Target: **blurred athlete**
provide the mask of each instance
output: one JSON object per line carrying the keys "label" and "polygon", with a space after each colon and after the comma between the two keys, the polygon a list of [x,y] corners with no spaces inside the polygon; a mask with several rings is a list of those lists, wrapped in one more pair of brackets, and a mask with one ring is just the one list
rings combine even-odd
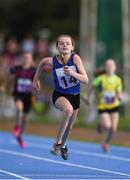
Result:
{"label": "blurred athlete", "polygon": [[63,112],[64,116],[59,125],[59,127],[57,135],[56,140],[51,150],[51,154],[58,155],[60,151],[61,157],[65,160],[69,159],[68,158],[68,149],[66,145],[66,141],[69,134],[72,128],[73,124],[76,119],[79,110],[80,100],[80,81],[87,84],[88,82],[88,78],[80,57],[76,54],[74,52],[74,42],[71,36],[67,35],[61,35],[57,37],[56,44],[57,49],[59,53],[59,54],[53,57],[49,57],[42,59],[37,69],[33,82],[33,88],[36,92],[40,90],[40,85],[38,81],[40,74],[43,69],[43,66],[47,65],[51,66],[53,70],[54,82],[55,88],[52,97],[53,103],[56,108]]}
{"label": "blurred athlete", "polygon": [[22,138],[22,135],[24,131],[28,119],[28,115],[30,111],[31,106],[32,90],[32,83],[36,68],[33,65],[33,60],[32,53],[28,52],[25,52],[23,55],[23,60],[22,65],[12,67],[10,71],[11,74],[14,75],[15,81],[14,85],[14,89],[13,93],[15,101],[16,109],[16,124],[13,131],[13,134],[16,138],[20,147],[23,148],[25,147],[25,144]]}
{"label": "blurred athlete", "polygon": [[106,138],[102,146],[104,152],[107,152],[109,148],[109,144],[113,136],[117,129],[119,118],[119,108],[121,103],[122,97],[122,81],[120,77],[115,74],[116,72],[116,64],[114,60],[112,59],[108,59],[105,64],[105,73],[102,74],[97,76],[94,80],[92,84],[93,85],[88,88],[88,96],[87,98],[89,103],[89,100],[93,87],[96,91],[96,96],[98,101],[97,104],[97,108],[99,115],[98,133],[102,133],[104,129],[108,129],[108,133]]}

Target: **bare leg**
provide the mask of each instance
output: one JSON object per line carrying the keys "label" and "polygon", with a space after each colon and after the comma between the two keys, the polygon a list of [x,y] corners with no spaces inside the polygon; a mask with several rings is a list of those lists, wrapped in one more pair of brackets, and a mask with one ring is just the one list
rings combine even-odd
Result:
{"label": "bare leg", "polygon": [[99,117],[100,124],[101,124],[103,128],[108,129],[112,128],[111,127],[111,121],[109,113],[101,113]]}
{"label": "bare leg", "polygon": [[18,135],[19,137],[19,133],[22,121],[23,115],[23,102],[21,100],[17,100],[16,103],[16,119],[15,126],[13,130],[13,135],[17,137]]}
{"label": "bare leg", "polygon": [[19,134],[21,136],[24,131],[27,124],[28,116],[27,114],[24,114],[22,118],[21,126]]}
{"label": "bare leg", "polygon": [[73,108],[69,101],[65,98],[63,97],[59,97],[61,98],[58,98],[55,104],[56,108],[62,111],[63,111],[64,115],[64,117],[62,121],[60,122],[58,132],[56,139],[56,141],[58,144],[62,143],[62,138],[68,125],[70,119],[73,113]]}
{"label": "bare leg", "polygon": [[21,100],[17,100],[16,103],[16,125],[21,125],[21,123],[23,115],[23,102]]}
{"label": "bare leg", "polygon": [[110,114],[108,113],[103,113],[101,114],[100,115],[100,122],[103,127],[108,130],[108,132],[107,137],[106,137],[104,142],[102,146],[103,151],[106,152],[108,151],[109,147],[108,143],[110,139],[111,139],[113,134],[112,135],[111,127],[112,127]]}
{"label": "bare leg", "polygon": [[74,110],[72,115],[70,119],[69,120],[68,126],[67,126],[62,138],[62,146],[64,146],[68,137],[70,133],[74,123],[77,117],[77,116],[79,109],[75,110]]}
{"label": "bare leg", "polygon": [[17,100],[16,102],[17,116],[16,121],[16,125],[14,129],[13,133],[16,137],[18,143],[21,148],[24,148],[25,146],[24,141],[23,141],[21,136],[25,127],[26,120],[26,116],[24,116],[23,111],[23,106],[24,106],[22,101],[21,100]]}
{"label": "bare leg", "polygon": [[116,111],[116,113],[111,113],[110,115],[111,121],[111,125],[112,125],[108,133],[108,135],[105,141],[107,143],[109,143],[113,137],[113,136],[115,133],[117,129],[118,123],[119,115]]}

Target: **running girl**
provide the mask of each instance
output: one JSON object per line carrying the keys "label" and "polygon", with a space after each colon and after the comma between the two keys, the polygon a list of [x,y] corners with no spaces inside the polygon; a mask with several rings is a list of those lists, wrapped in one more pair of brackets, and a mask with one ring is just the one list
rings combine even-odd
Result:
{"label": "running girl", "polygon": [[108,129],[108,133],[106,138],[102,146],[103,150],[103,151],[107,152],[109,148],[109,144],[113,136],[117,129],[119,118],[119,109],[122,98],[122,81],[120,77],[115,74],[116,70],[116,64],[114,60],[113,59],[109,59],[106,61],[105,68],[105,73],[96,77],[93,82],[93,85],[89,87],[88,92],[88,102],[93,88],[96,90],[96,96],[98,101],[97,104],[97,108],[99,115],[98,132],[101,133],[102,133],[104,129]]}
{"label": "running girl", "polygon": [[87,84],[88,82],[88,78],[80,57],[76,54],[74,52],[74,41],[71,36],[67,35],[59,35],[56,41],[56,45],[57,49],[59,52],[59,54],[53,57],[49,57],[42,59],[37,69],[33,82],[33,88],[35,92],[39,91],[40,89],[40,85],[38,80],[44,65],[48,65],[52,67],[53,71],[54,81],[55,88],[52,97],[53,103],[56,108],[63,112],[64,116],[59,125],[59,127],[55,143],[54,144],[51,149],[51,153],[55,155],[59,155],[59,151],[63,159],[66,160],[68,159],[68,149],[66,145],[66,141],[74,122],[76,119],[79,110],[80,100],[80,81]]}
{"label": "running girl", "polygon": [[22,138],[22,135],[23,133],[28,119],[28,115],[30,111],[31,106],[32,90],[32,83],[33,79],[36,69],[33,65],[33,61],[32,54],[29,52],[25,52],[23,56],[23,61],[22,65],[18,66],[15,66],[11,68],[10,72],[14,75],[15,79],[14,90],[14,96],[16,108],[16,124],[13,131],[13,134],[16,138],[20,147],[23,148],[25,147],[25,144]]}

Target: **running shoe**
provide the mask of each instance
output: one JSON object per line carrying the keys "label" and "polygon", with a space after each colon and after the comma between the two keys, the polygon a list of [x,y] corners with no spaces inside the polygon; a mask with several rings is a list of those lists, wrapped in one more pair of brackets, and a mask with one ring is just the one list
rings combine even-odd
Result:
{"label": "running shoe", "polygon": [[61,147],[60,150],[61,156],[64,160],[68,160],[68,149],[66,145],[65,147]]}
{"label": "running shoe", "polygon": [[17,137],[18,135],[19,137],[20,125],[16,125],[13,130],[12,134]]}
{"label": "running shoe", "polygon": [[16,137],[18,143],[20,147],[21,148],[25,148],[26,146],[21,136],[17,136],[19,137]]}
{"label": "running shoe", "polygon": [[102,148],[104,152],[108,152],[109,148],[109,144],[105,143],[102,145]]}
{"label": "running shoe", "polygon": [[60,150],[61,144],[55,143],[54,144],[51,149],[50,152],[54,155],[59,155],[60,154]]}

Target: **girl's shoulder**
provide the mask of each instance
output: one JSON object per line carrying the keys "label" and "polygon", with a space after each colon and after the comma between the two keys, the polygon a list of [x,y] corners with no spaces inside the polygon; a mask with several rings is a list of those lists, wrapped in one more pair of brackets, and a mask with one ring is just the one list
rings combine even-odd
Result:
{"label": "girl's shoulder", "polygon": [[76,59],[81,59],[79,55],[78,54],[74,52],[73,55],[74,53],[73,58]]}
{"label": "girl's shoulder", "polygon": [[77,63],[81,62],[81,58],[78,54],[74,53],[73,57],[73,61],[75,64],[79,64]]}

